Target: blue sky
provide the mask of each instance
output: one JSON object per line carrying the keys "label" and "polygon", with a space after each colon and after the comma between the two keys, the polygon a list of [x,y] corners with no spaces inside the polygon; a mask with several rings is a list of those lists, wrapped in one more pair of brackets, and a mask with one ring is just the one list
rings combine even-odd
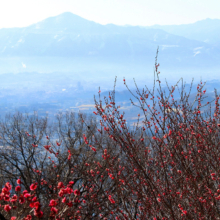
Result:
{"label": "blue sky", "polygon": [[48,17],[55,16],[64,12],[68,11],[90,20],[103,24],[112,23],[120,25],[130,24],[131,25],[141,25],[145,26],[157,24],[165,25],[166,24],[184,24],[196,22],[196,21],[208,18],[216,18],[220,19],[220,0],[7,0],[5,1],[1,1],[0,6],[0,28],[15,27],[24,27],[42,20]]}

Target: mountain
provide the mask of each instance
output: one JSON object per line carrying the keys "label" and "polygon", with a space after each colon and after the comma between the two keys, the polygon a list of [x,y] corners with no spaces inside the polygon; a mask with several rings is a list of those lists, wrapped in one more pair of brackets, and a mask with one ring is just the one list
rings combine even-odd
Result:
{"label": "mountain", "polygon": [[199,21],[196,22],[191,24],[173,25],[154,25],[146,28],[153,29],[151,28],[163,30],[171,34],[173,34],[195,40],[207,43],[220,48],[220,19],[213,19],[207,18],[207,19]]}
{"label": "mountain", "polygon": [[161,30],[149,29],[145,29],[138,27],[124,27],[113,25],[101,25],[91,21],[89,21],[71,13],[65,13],[54,17],[48,18],[43,21],[25,28],[5,29],[0,29],[0,56],[144,56],[149,55],[149,52],[155,54],[155,48],[159,45],[165,45],[168,47],[186,47],[191,48],[205,46],[207,44],[186,39],[182,37],[178,37]]}
{"label": "mountain", "polygon": [[176,34],[169,33],[158,26],[148,28],[136,26],[119,26],[111,24],[103,25],[85,19],[69,12],[67,12],[57,16],[48,18],[42,21],[24,28],[8,28],[0,29],[0,73],[39,72],[43,73],[62,72],[85,72],[98,78],[96,72],[102,72],[101,77],[111,75],[131,76],[137,78],[138,76],[142,77],[148,71],[152,72],[152,68],[157,48],[159,45],[159,56],[158,61],[165,70],[165,77],[172,73],[179,78],[180,74],[174,73],[182,71],[181,73],[190,71],[199,73],[216,72],[220,65],[219,61],[220,57],[220,50],[211,44],[195,39],[190,39],[184,36],[180,36]]}
{"label": "mountain", "polygon": [[123,57],[133,57],[145,56],[149,57],[155,54],[157,46],[161,46],[166,55],[170,54],[170,58],[176,57],[180,60],[185,60],[186,56],[190,59],[196,60],[195,54],[199,54],[198,50],[201,52],[200,57],[205,56],[205,59],[215,59],[212,53],[216,53],[215,49],[205,43],[168,33],[163,30],[152,28],[147,29],[136,26],[123,27],[110,24],[108,25],[101,25],[85,19],[68,12],[57,16],[46,19],[38,23],[25,28],[0,29],[0,57],[10,56],[62,56],[66,57],[73,56],[103,56],[107,58],[112,56]]}

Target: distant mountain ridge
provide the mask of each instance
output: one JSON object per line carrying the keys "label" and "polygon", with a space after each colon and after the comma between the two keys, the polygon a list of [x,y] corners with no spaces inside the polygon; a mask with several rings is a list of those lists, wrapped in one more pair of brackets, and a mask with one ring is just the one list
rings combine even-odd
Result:
{"label": "distant mountain ridge", "polygon": [[78,32],[90,34],[97,33],[103,33],[104,30],[103,25],[96,23],[97,22],[87,20],[81,17],[70,12],[66,12],[57,16],[51,17],[48,18],[42,21],[35,24],[31,25],[27,28],[28,31],[32,31],[34,33],[45,33],[54,33],[54,31],[63,31],[67,33],[69,32],[74,33],[80,33]]}
{"label": "distant mountain ridge", "polygon": [[147,26],[146,28],[150,28],[160,29],[165,31],[171,34],[174,34],[180,36],[186,37],[186,38],[204,42],[220,48],[220,19],[213,19],[207,18],[207,19],[199,21],[196,22],[191,24],[173,25],[159,25]]}
{"label": "distant mountain ridge", "polygon": [[[122,62],[129,63],[147,62],[153,64],[157,47],[160,46],[160,62],[163,66],[171,67],[176,65],[180,68],[191,67],[195,68],[199,67],[206,68],[212,67],[218,63],[220,58],[220,50],[211,44],[197,39],[189,39],[188,35],[182,36],[177,36],[177,27],[154,26],[152,27],[126,26],[119,26],[111,24],[103,25],[90,21],[68,12],[56,16],[48,18],[42,21],[24,28],[9,28],[0,29],[0,64],[5,62],[5,59],[13,58],[19,59],[18,64],[26,68],[22,61],[26,58],[33,60],[27,65],[28,71],[38,71],[37,69],[33,69],[32,66],[38,66],[40,61],[38,59],[44,57],[65,57],[69,58],[82,57],[82,66],[85,66],[84,58],[95,59],[97,63],[112,61],[118,63]],[[13,61],[14,70],[17,64]],[[47,65],[53,65],[53,61],[52,63]]]}
{"label": "distant mountain ridge", "polygon": [[147,30],[139,27],[124,27],[113,25],[101,25],[94,22],[90,21],[68,12],[54,17],[48,18],[38,23],[25,28],[7,29],[0,29],[0,56],[71,56],[83,56],[90,55],[113,56],[126,56],[130,55],[132,56],[147,55],[150,51],[155,53],[155,48],[159,45],[174,45],[192,47],[206,46],[206,44],[186,39],[182,37],[177,37],[162,30],[148,29]]}

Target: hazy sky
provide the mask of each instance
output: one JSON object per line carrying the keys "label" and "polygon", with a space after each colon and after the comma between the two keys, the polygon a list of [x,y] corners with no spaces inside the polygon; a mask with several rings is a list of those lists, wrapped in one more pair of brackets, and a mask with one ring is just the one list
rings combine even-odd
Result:
{"label": "hazy sky", "polygon": [[120,25],[130,24],[131,25],[139,25],[168,24],[178,24],[191,23],[208,18],[216,18],[220,19],[220,0],[4,0],[6,1],[1,0],[0,5],[0,28],[7,27],[24,27],[42,20],[48,17],[55,16],[64,12],[68,11],[90,20],[103,24],[112,23]]}

